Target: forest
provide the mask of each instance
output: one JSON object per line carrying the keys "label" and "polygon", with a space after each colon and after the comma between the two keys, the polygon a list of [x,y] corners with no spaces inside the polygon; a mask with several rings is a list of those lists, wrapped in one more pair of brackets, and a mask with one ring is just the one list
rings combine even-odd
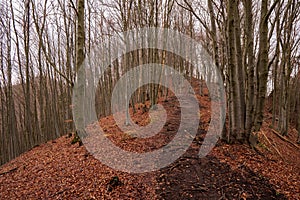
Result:
{"label": "forest", "polygon": [[[112,1],[101,0],[7,0],[0,3],[0,199],[67,199],[71,198],[90,199],[300,199],[300,34],[300,2],[296,0],[119,0]],[[141,157],[149,154],[153,157]]]}

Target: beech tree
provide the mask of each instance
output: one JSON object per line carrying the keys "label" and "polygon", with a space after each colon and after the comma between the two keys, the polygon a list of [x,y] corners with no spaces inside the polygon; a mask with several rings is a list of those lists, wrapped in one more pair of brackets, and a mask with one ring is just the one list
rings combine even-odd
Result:
{"label": "beech tree", "polygon": [[85,1],[83,0],[78,0],[77,5],[76,15],[77,17],[77,22],[76,43],[76,73],[77,83],[76,93],[77,97],[75,97],[78,105],[76,105],[77,110],[73,111],[76,113],[78,128],[77,128],[75,137],[76,139],[78,133],[80,137],[84,135],[85,120],[84,117],[84,104],[83,99],[85,95],[85,71],[84,67],[85,67],[84,63],[85,57]]}

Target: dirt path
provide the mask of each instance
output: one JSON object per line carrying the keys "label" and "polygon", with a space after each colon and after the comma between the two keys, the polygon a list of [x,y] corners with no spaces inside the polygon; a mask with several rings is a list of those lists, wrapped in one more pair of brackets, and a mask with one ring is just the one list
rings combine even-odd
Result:
{"label": "dirt path", "polygon": [[[284,195],[277,193],[274,188],[267,179],[260,175],[255,173],[244,165],[240,165],[236,170],[232,169],[232,167],[225,163],[220,161],[220,158],[216,157],[212,154],[200,159],[198,156],[199,149],[203,141],[208,128],[209,120],[210,117],[208,112],[210,104],[209,104],[207,96],[197,96],[201,102],[201,111],[202,116],[197,135],[187,152],[171,165],[159,171],[157,175],[157,181],[159,186],[156,192],[159,199],[170,199],[174,200],[179,199],[285,199]],[[180,119],[180,114],[171,111],[169,115],[172,120],[168,122],[168,130],[177,130]],[[177,104],[172,99],[167,104]],[[169,108],[166,104],[165,108]],[[220,141],[217,145],[221,145]]]}
{"label": "dirt path", "polygon": [[199,146],[194,143],[184,156],[170,166],[160,171],[157,180],[160,186],[157,192],[160,199],[238,199],[286,199],[282,194],[277,194],[273,187],[269,184],[268,180],[256,174],[243,165],[237,170],[232,170],[230,166],[219,161],[216,157],[210,156],[200,159],[198,159],[198,152]]}

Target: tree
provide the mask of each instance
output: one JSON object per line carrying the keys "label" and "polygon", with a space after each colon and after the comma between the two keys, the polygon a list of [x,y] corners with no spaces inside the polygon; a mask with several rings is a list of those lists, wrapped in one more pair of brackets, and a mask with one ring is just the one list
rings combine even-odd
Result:
{"label": "tree", "polygon": [[77,18],[76,51],[76,64],[77,86],[75,95],[76,103],[75,101],[76,107],[75,105],[76,110],[74,111],[77,123],[77,128],[75,136],[73,141],[79,140],[81,142],[78,136],[83,137],[85,132],[84,130],[85,124],[84,111],[84,101],[83,101],[85,93],[85,71],[84,67],[85,67],[84,63],[85,57],[85,6],[85,0],[78,0],[77,5]]}

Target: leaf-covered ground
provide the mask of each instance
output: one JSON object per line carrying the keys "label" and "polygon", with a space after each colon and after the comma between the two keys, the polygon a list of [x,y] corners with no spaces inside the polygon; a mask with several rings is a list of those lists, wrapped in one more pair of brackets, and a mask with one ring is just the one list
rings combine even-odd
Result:
{"label": "leaf-covered ground", "polygon": [[[82,146],[71,144],[72,138],[65,136],[36,147],[4,165],[0,167],[0,199],[300,199],[300,163],[299,159],[300,151],[298,147],[278,137],[270,127],[268,116],[259,135],[260,142],[256,151],[244,145],[229,145],[219,142],[206,158],[198,158],[198,152],[206,133],[210,119],[210,102],[206,91],[204,90],[203,96],[198,95],[201,111],[201,117],[197,136],[186,153],[169,166],[155,172],[140,174],[131,174],[117,171],[106,166],[96,159]],[[112,117],[102,118],[100,124],[109,139],[122,148],[129,151],[144,152],[159,148],[171,141],[177,131],[180,118],[180,108],[176,99],[171,95],[167,100],[161,99],[160,101],[167,111],[168,116],[167,121],[160,133],[149,139],[139,139],[130,134],[121,132]],[[142,126],[149,123],[148,113],[143,109],[143,105],[137,105],[137,113],[131,114],[134,122]],[[292,142],[296,141],[296,132],[292,129],[286,139]],[[113,159],[119,155],[111,155]]]}

